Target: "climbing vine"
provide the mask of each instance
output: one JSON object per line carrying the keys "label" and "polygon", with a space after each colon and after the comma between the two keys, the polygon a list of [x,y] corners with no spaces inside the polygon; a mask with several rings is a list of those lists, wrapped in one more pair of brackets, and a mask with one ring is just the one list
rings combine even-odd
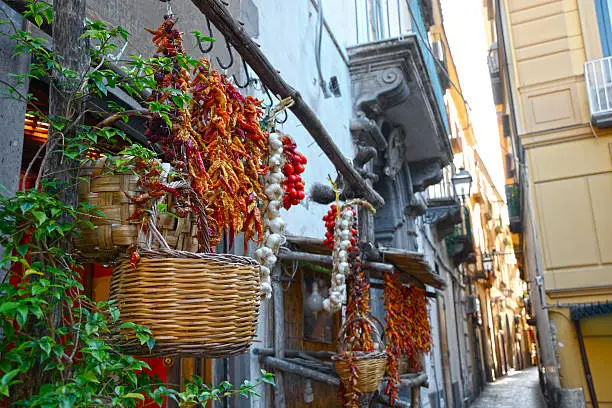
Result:
{"label": "climbing vine", "polygon": [[[62,57],[54,53],[44,39],[35,37],[15,26],[8,15],[0,17],[0,24],[11,26],[7,35],[16,43],[15,54],[28,53],[33,57],[29,73],[16,77],[17,82],[50,80],[52,88],[59,77],[77,84],[77,91],[69,95],[66,115],[47,115],[33,95],[21,93],[4,80],[5,96],[28,104],[29,114],[49,124],[50,139],[62,141],[58,144],[43,144],[36,156],[42,159],[42,167],[35,176],[34,188],[0,196],[0,245],[4,250],[0,263],[3,279],[0,283],[0,395],[12,406],[39,407],[94,407],[107,406],[134,407],[146,400],[159,406],[167,399],[174,399],[182,408],[234,396],[256,397],[255,389],[262,383],[274,384],[272,375],[264,371],[259,379],[245,382],[237,388],[224,381],[214,388],[195,376],[181,393],[151,376],[147,363],[125,353],[113,343],[113,335],[119,330],[132,333],[143,346],[153,348],[155,341],[149,329],[129,322],[119,323],[119,309],[111,302],[94,302],[86,293],[84,285],[84,268],[72,254],[71,242],[82,230],[93,227],[90,218],[105,216],[95,207],[82,203],[75,206],[61,200],[62,193],[75,186],[42,175],[53,174],[53,169],[47,168],[50,155],[60,151],[65,160],[80,167],[92,154],[113,156],[118,153],[128,154],[145,167],[143,183],[155,183],[160,169],[150,164],[158,158],[150,146],[131,145],[123,132],[110,126],[116,120],[126,121],[133,115],[156,115],[160,118],[168,117],[168,108],[154,100],[142,101],[148,110],[133,112],[111,103],[107,111],[80,111],[76,108],[91,97],[106,98],[110,89],[119,87],[141,101],[143,92],[156,86],[155,70],[160,59],[131,58],[123,70],[110,69],[107,56],[117,51],[117,43],[128,40],[128,33],[120,27],[111,27],[99,21],[87,21],[82,35],[91,45],[86,49],[91,65],[82,73],[63,67]],[[54,9],[46,2],[31,0],[23,15],[39,26],[52,23]],[[96,126],[82,121],[84,115],[104,118]],[[26,178],[37,169],[31,164],[26,172]],[[182,97],[184,90],[178,89],[175,96]]]}

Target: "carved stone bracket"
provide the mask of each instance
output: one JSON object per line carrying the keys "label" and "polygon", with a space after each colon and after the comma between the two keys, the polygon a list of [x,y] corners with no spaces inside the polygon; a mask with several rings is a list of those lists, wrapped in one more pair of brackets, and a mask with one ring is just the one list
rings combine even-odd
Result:
{"label": "carved stone bracket", "polygon": [[410,164],[410,172],[414,191],[420,192],[425,190],[427,186],[439,183],[442,179],[443,175],[443,168],[440,162],[436,160],[428,161]]}

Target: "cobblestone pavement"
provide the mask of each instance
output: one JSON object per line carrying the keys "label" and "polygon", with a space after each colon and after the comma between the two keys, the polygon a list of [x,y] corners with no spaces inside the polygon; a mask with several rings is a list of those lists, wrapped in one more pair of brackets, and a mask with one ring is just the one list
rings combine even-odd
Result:
{"label": "cobblestone pavement", "polygon": [[488,384],[479,397],[469,408],[547,408],[540,391],[537,368],[533,367],[520,371],[514,371],[492,383]]}

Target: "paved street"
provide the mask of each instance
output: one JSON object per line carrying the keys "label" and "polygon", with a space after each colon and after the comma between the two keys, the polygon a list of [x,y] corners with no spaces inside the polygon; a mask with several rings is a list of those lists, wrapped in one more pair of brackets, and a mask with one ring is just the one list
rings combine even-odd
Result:
{"label": "paved street", "polygon": [[540,392],[537,368],[533,367],[522,371],[511,372],[506,376],[493,383],[488,384],[481,395],[469,408],[545,408],[546,406]]}

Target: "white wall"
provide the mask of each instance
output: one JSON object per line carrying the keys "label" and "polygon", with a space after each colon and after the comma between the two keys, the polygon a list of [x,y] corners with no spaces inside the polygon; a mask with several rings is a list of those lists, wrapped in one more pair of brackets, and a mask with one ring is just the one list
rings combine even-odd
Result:
{"label": "white wall", "polygon": [[[342,97],[325,99],[319,86],[315,57],[315,48],[317,13],[310,0],[285,1],[271,0],[254,0],[259,10],[259,36],[256,40],[264,53],[286,81],[300,92],[306,102],[314,109],[344,155],[351,159],[354,154],[349,128],[349,122],[352,116],[352,106],[348,68],[339,51],[334,45],[327,30],[323,29],[322,54],[321,58],[323,75],[326,81],[333,75],[337,76],[340,84]],[[314,182],[325,182],[329,174],[335,179],[336,171],[325,155],[295,117],[289,114],[289,120],[278,129],[294,137],[300,151],[308,158],[309,162],[303,175],[307,193]],[[323,238],[325,233],[324,224],[321,218],[327,213],[328,207],[306,201],[302,204],[283,213],[289,234],[319,238]],[[343,21],[352,16],[352,12],[344,11],[353,1],[345,0],[325,1],[324,6],[339,39],[345,38],[354,26]]]}

